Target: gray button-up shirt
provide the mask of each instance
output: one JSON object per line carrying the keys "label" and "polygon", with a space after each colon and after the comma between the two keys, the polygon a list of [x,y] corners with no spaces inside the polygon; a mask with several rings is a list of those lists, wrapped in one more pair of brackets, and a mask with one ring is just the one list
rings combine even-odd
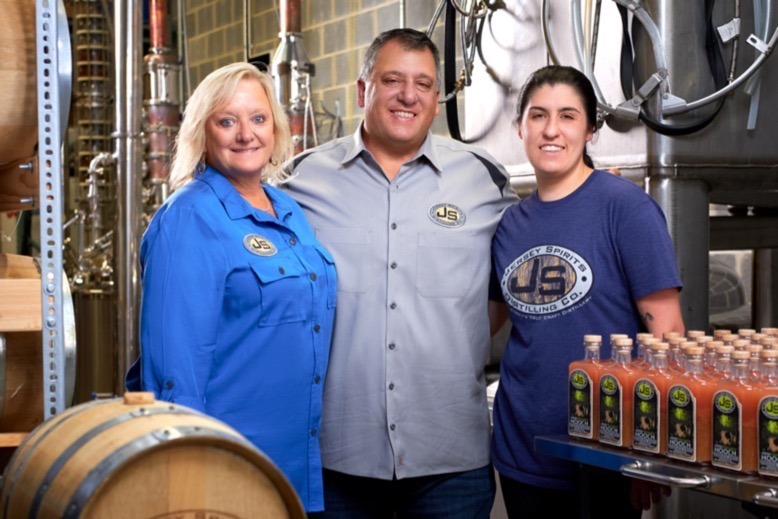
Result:
{"label": "gray button-up shirt", "polygon": [[295,177],[282,187],[301,205],[318,239],[334,256],[338,277],[338,295],[334,336],[325,387],[320,442],[324,467],[349,474],[385,479],[411,477],[475,469],[489,464],[489,424],[484,377],[490,342],[487,311],[491,240],[504,208],[518,200],[511,190],[506,172],[481,149],[429,134],[419,153],[402,167],[391,183],[361,141],[361,127],[354,135],[336,140],[298,156],[291,164]]}

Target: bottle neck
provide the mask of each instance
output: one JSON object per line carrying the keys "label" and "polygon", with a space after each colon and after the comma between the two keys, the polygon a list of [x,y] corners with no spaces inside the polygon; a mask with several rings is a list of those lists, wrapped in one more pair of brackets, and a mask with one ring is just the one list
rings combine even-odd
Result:
{"label": "bottle neck", "polygon": [[763,379],[770,379],[774,380],[778,375],[778,364],[771,362],[765,362],[760,365],[760,372]]}
{"label": "bottle neck", "polygon": [[701,357],[697,356],[689,357],[686,361],[686,373],[691,374],[699,374],[703,373],[703,363]]}
{"label": "bottle neck", "polygon": [[631,353],[631,349],[617,349],[615,352],[614,357],[616,364],[621,365],[626,365],[631,364],[632,360]]}
{"label": "bottle neck", "polygon": [[748,360],[736,360],[732,366],[732,378],[736,380],[745,380],[749,379]]}
{"label": "bottle neck", "polygon": [[585,360],[590,361],[600,361],[600,345],[595,346],[591,346],[587,345],[585,349]]}
{"label": "bottle neck", "polygon": [[667,369],[668,365],[668,359],[666,354],[662,353],[663,354],[655,353],[652,356],[652,367],[656,369]]}

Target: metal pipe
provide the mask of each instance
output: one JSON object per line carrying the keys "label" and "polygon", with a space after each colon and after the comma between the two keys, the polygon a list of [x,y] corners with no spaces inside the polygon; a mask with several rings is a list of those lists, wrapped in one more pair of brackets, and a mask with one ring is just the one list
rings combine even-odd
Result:
{"label": "metal pipe", "polygon": [[116,118],[115,136],[116,140],[118,217],[116,248],[117,298],[117,373],[115,390],[118,395],[124,392],[124,376],[130,361],[138,356],[138,325],[139,287],[138,250],[140,219],[140,101],[142,93],[141,73],[142,3],[129,0],[117,0],[114,4],[116,35]]}
{"label": "metal pipe", "polygon": [[315,74],[315,67],[309,60],[302,44],[300,0],[281,0],[280,5],[280,35],[281,41],[273,57],[271,64],[271,70],[274,80],[274,85],[279,102],[285,109],[289,118],[290,128],[296,154],[308,148],[305,111],[307,100],[310,96],[310,90],[305,86],[309,84],[308,77]]}

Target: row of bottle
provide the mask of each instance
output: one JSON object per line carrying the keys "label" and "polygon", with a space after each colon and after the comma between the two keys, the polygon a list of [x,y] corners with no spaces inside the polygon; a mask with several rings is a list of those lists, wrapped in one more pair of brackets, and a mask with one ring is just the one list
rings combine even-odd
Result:
{"label": "row of bottle", "polygon": [[611,361],[600,361],[599,352],[602,341],[600,336],[586,335],[584,341],[586,354],[583,360],[571,363],[569,371],[568,431],[570,435],[641,452],[742,472],[778,477],[778,329],[764,328],[760,334],[748,329],[737,335],[717,330],[715,336],[707,336],[701,332],[690,332],[686,338],[669,333],[661,341],[648,334],[638,334],[638,358],[632,358],[633,341],[625,335],[611,335],[612,357]]}

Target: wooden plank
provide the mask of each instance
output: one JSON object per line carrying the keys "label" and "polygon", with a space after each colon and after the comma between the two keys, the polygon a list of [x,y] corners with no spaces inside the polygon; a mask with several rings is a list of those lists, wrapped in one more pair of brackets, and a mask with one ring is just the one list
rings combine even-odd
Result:
{"label": "wooden plank", "polygon": [[19,331],[37,331],[42,330],[41,287],[40,279],[0,279],[0,332]]}
{"label": "wooden plank", "polygon": [[20,255],[4,253],[0,253],[0,278],[7,279],[38,279],[41,277],[39,268],[32,257]]}
{"label": "wooden plank", "polygon": [[0,448],[5,447],[18,447],[21,443],[26,437],[30,433],[23,432],[19,433],[0,433]]}

